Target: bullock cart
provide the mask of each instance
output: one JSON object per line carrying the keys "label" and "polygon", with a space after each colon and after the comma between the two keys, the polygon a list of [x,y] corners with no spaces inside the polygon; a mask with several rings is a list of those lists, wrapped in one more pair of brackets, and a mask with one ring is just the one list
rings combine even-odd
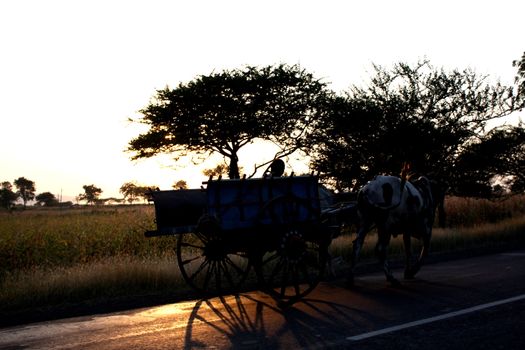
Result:
{"label": "bullock cart", "polygon": [[248,281],[257,283],[260,288],[282,301],[293,301],[303,297],[314,289],[324,274],[333,228],[322,220],[319,192],[318,177],[314,175],[267,178],[225,180],[221,179],[205,181],[206,189],[155,191],[150,193],[155,206],[156,230],[146,232],[146,237],[169,235],[177,235],[176,256],[181,273],[186,282],[196,290],[208,294],[216,294],[239,291]]}

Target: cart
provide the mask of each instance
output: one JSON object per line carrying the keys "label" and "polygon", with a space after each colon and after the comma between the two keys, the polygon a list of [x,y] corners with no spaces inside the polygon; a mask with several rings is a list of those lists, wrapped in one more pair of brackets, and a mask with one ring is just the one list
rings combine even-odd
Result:
{"label": "cart", "polygon": [[155,208],[157,230],[145,232],[147,237],[170,235],[177,235],[176,256],[181,273],[186,282],[197,291],[213,295],[240,291],[247,280],[256,281],[258,288],[283,301],[292,302],[303,297],[313,290],[323,277],[328,255],[328,248],[332,236],[331,229],[321,221],[318,176],[298,176],[224,180],[220,179],[205,181],[206,189],[155,191],[150,192]]}

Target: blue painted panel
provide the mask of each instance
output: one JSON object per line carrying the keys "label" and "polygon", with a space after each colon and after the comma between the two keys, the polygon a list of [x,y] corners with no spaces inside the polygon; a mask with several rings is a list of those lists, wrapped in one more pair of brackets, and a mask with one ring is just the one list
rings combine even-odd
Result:
{"label": "blue painted panel", "polygon": [[320,209],[317,177],[311,176],[295,176],[291,177],[233,180],[217,180],[208,182],[206,191],[207,197],[207,212],[218,219],[221,227],[225,230],[252,228],[262,224],[283,224],[290,221],[303,222],[319,219]]}

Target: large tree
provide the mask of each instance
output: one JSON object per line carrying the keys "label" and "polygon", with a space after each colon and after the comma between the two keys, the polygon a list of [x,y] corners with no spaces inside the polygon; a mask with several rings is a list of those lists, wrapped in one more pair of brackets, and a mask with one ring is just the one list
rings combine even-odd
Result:
{"label": "large tree", "polygon": [[149,105],[140,111],[143,116],[139,121],[149,126],[149,130],[130,141],[128,150],[133,153],[132,159],[149,157],[162,153],[170,153],[176,157],[189,154],[204,154],[217,153],[229,160],[229,178],[239,178],[238,152],[242,147],[259,139],[272,141],[281,147],[276,157],[290,154],[299,148],[309,131],[312,120],[316,118],[318,102],[324,95],[325,85],[297,65],[290,66],[282,64],[277,66],[255,67],[221,72],[199,77],[187,83],[182,83],[175,89],[166,88],[159,91]]}
{"label": "large tree", "polygon": [[386,173],[395,174],[399,172],[402,164],[406,162],[412,163],[413,171],[421,173],[440,173],[448,178],[458,170],[456,166],[458,157],[469,142],[481,136],[488,121],[508,115],[516,108],[513,88],[489,83],[487,77],[479,76],[470,69],[449,71],[434,68],[427,60],[412,66],[404,63],[395,64],[390,70],[374,65],[375,74],[366,88],[354,86],[343,96],[335,97],[331,105],[332,110],[319,126],[318,132],[312,140],[315,146],[312,163],[313,167],[335,183],[340,190],[355,190],[376,174]]}
{"label": "large tree", "polygon": [[25,208],[28,201],[34,199],[35,197],[35,191],[36,191],[34,182],[25,178],[26,177],[20,177],[14,181],[14,184],[17,189],[16,193],[18,197],[22,199],[24,207]]}

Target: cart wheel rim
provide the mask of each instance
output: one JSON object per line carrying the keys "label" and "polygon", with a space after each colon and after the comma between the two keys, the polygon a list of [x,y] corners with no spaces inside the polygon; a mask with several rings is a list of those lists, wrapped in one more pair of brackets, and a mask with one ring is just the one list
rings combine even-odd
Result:
{"label": "cart wheel rim", "polygon": [[[300,244],[296,244],[298,240],[294,233],[292,240],[284,244],[286,249],[278,249],[263,255],[255,266],[259,282],[264,290],[273,297],[280,300],[290,302],[296,301],[304,297],[312,291],[318,284],[324,275],[325,263],[326,260],[323,251],[324,248],[315,242],[302,240]],[[287,254],[291,251],[286,248],[287,244],[293,244],[292,255]],[[299,252],[294,250],[301,245],[305,248]]]}
{"label": "cart wheel rim", "polygon": [[198,233],[184,234],[178,238],[176,253],[179,267],[182,276],[188,285],[198,292],[209,295],[220,295],[229,292],[236,292],[246,279],[251,269],[251,264],[246,253],[242,252],[228,251],[227,246],[227,242],[217,238],[211,238]]}

